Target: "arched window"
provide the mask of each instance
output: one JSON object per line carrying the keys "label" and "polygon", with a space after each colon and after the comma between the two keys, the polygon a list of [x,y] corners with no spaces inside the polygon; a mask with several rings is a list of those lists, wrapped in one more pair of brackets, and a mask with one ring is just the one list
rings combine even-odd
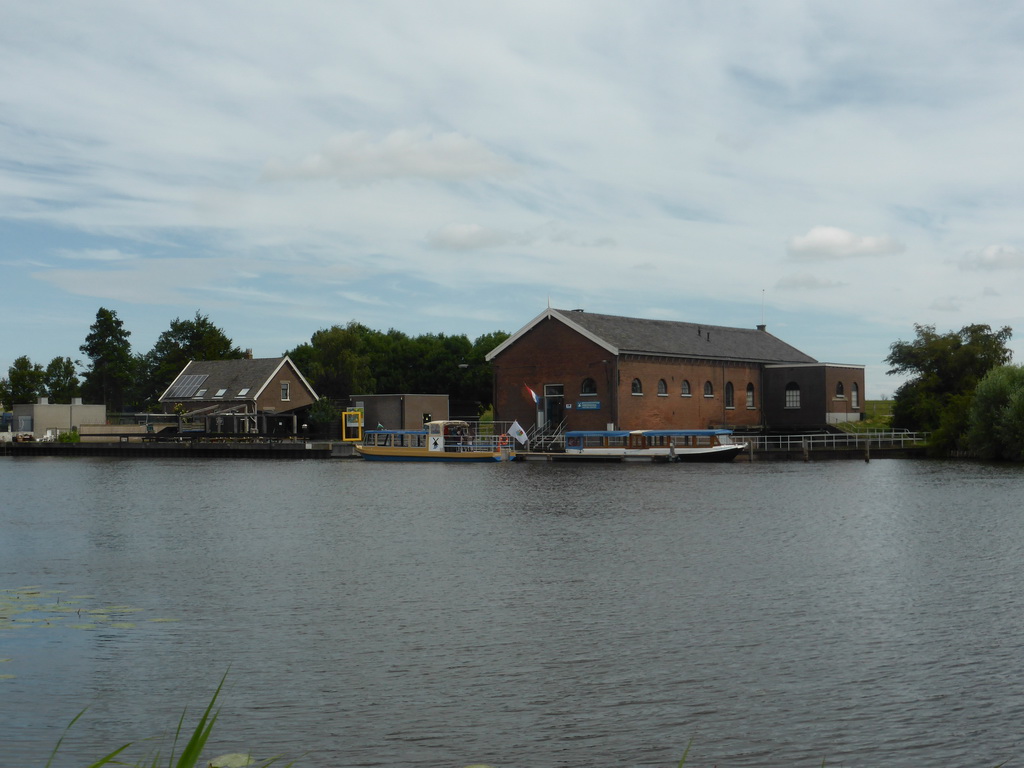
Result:
{"label": "arched window", "polygon": [[581,394],[586,395],[597,394],[596,381],[592,378],[588,377],[583,380],[581,387]]}
{"label": "arched window", "polygon": [[642,384],[639,378],[633,378],[631,385],[631,393],[635,395],[642,395],[643,391]]}
{"label": "arched window", "polygon": [[859,408],[859,386],[855,381],[851,386],[851,404],[853,408]]}
{"label": "arched window", "polygon": [[714,392],[712,383],[710,381],[706,381],[704,387],[704,396],[709,398],[714,396]]}
{"label": "arched window", "polygon": [[841,381],[836,383],[835,396],[837,398],[844,398],[844,386]]}
{"label": "arched window", "polygon": [[755,392],[753,383],[748,383],[746,389],[746,406],[749,410],[755,408]]}
{"label": "arched window", "polygon": [[795,382],[791,382],[787,384],[785,392],[785,408],[800,408],[800,386]]}
{"label": "arched window", "polygon": [[734,388],[732,382],[727,382],[725,388],[725,408],[735,408],[734,397]]}
{"label": "arched window", "polygon": [[658,396],[667,396],[667,382],[663,379],[659,379],[658,384]]}
{"label": "arched window", "polygon": [[691,389],[690,384],[688,380],[683,380],[681,387],[681,395],[685,397],[691,397]]}

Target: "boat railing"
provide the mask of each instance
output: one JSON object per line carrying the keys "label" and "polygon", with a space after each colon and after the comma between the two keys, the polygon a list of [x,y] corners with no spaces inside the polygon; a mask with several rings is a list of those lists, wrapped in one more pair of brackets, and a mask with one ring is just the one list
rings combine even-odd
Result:
{"label": "boat railing", "polygon": [[736,443],[747,443],[756,451],[839,450],[875,447],[882,448],[907,448],[926,443],[930,433],[901,430],[880,430],[857,433],[818,433],[783,435],[733,435],[732,440]]}

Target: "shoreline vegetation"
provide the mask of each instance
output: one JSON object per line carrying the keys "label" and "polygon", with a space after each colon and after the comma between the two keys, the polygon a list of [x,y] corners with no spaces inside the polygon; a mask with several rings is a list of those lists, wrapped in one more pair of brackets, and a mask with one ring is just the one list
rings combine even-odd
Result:
{"label": "shoreline vegetation", "polygon": [[[178,754],[178,747],[184,736],[183,729],[188,709],[183,711],[175,729],[166,763],[169,768],[266,768],[281,761],[280,756],[262,760],[254,759],[251,754],[237,753],[226,754],[200,763],[201,755],[210,737],[220,711],[214,708],[228,675],[226,671],[214,692],[210,701],[187,741]],[[105,765],[133,765],[137,768],[157,768],[165,763],[159,747],[150,750],[142,759],[129,764],[117,758],[136,744],[130,741],[90,764],[86,768],[99,768]],[[46,764],[46,768],[51,768],[65,739],[69,734],[76,722],[86,714],[88,708],[81,711],[72,719],[57,742]],[[282,768],[290,768],[295,765],[295,760],[284,764]]]}

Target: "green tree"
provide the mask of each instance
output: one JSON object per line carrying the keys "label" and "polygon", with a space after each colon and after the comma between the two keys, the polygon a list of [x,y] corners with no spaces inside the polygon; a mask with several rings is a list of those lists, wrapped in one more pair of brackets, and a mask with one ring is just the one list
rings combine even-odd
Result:
{"label": "green tree", "polygon": [[493,378],[493,367],[486,359],[486,355],[510,337],[510,333],[502,331],[495,331],[480,336],[474,341],[465,373],[463,388],[467,398],[479,402],[482,411],[490,408],[493,404],[494,389]]}
{"label": "green tree", "polygon": [[160,335],[152,349],[138,361],[141,398],[145,402],[155,402],[187,364],[193,360],[221,360],[242,358],[244,354],[221,329],[212,323],[207,316],[197,311],[193,318],[184,320],[177,318],[170,322],[170,327]]}
{"label": "green tree", "polygon": [[123,411],[127,405],[132,404],[137,364],[132,354],[129,340],[130,332],[126,330],[114,311],[101,307],[80,350],[90,359],[90,365],[83,375],[82,393],[90,402],[105,404],[110,411]]}
{"label": "green tree", "polygon": [[1024,366],[999,366],[988,372],[977,385],[970,409],[967,442],[970,451],[979,458],[1021,460],[1024,456],[1024,384]]}
{"label": "green tree", "polygon": [[4,407],[10,410],[14,404],[20,404],[35,403],[39,397],[47,394],[44,382],[45,373],[41,365],[36,363],[32,363],[28,356],[22,356],[17,358],[8,370],[7,386],[4,395]]}
{"label": "green tree", "polygon": [[933,432],[932,447],[938,453],[955,447],[968,419],[970,397],[981,378],[993,367],[1008,364],[1012,354],[1006,345],[1013,331],[1007,326],[994,332],[989,325],[975,324],[962,327],[958,332],[938,334],[934,325],[915,325],[917,338],[911,342],[899,341],[892,344],[886,361],[890,364],[889,374],[910,374],[910,378],[894,393],[893,427]]}
{"label": "green tree", "polygon": [[81,385],[77,375],[74,361],[70,357],[57,357],[52,359],[46,369],[44,376],[44,385],[52,402],[70,403],[72,398],[80,396],[81,390]]}
{"label": "green tree", "polygon": [[353,321],[346,326],[335,325],[328,329],[322,329],[313,334],[309,343],[301,345],[287,353],[306,377],[319,396],[337,400],[347,400],[351,394],[374,393],[376,384],[371,374],[366,351],[366,337],[372,333],[369,329]]}
{"label": "green tree", "polygon": [[326,397],[321,397],[309,408],[308,418],[311,424],[314,425],[314,432],[327,435],[332,425],[340,425],[342,410]]}
{"label": "green tree", "polygon": [[454,400],[475,401],[482,410],[489,407],[493,398],[491,365],[485,360],[486,354],[508,337],[508,333],[496,332],[482,336],[472,343],[465,335],[425,334],[413,338],[393,328],[385,333],[370,329],[354,321],[345,326],[336,326],[316,332],[308,344],[300,345],[287,353],[309,380],[319,396],[345,401],[352,394],[397,394],[404,393],[447,394]]}

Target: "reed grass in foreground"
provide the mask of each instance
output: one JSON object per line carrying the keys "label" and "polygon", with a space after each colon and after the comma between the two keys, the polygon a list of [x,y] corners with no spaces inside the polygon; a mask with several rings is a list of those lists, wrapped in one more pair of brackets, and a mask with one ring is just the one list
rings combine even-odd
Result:
{"label": "reed grass in foreground", "polygon": [[[99,768],[105,765],[134,765],[138,768],[158,768],[164,764],[169,768],[195,768],[200,765],[201,754],[207,743],[220,711],[213,710],[227,676],[226,672],[191,735],[175,759],[178,748],[183,736],[183,730],[187,709],[183,711],[177,725],[166,762],[158,748],[136,763],[127,763],[115,759],[132,746],[133,742],[126,743],[85,768]],[[216,758],[205,765],[223,768],[242,768],[246,766],[266,768],[278,761],[277,757],[259,763],[249,755],[233,754]],[[45,768],[51,767],[65,738],[75,723],[86,713],[85,708],[74,717],[56,743]],[[283,767],[288,768],[294,765],[294,761]]]}

